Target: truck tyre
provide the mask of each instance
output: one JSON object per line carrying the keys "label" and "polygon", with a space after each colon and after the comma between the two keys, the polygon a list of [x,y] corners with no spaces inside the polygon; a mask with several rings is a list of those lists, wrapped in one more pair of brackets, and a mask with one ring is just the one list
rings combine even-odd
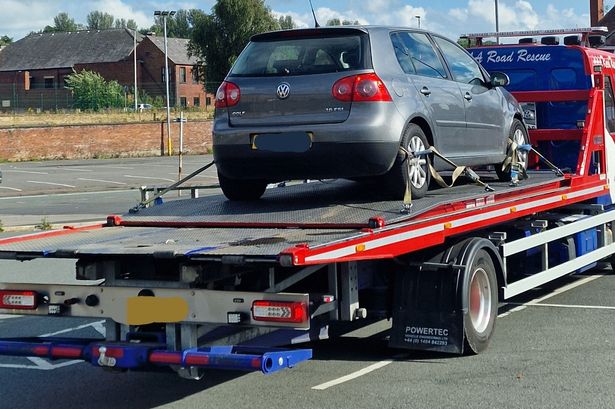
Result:
{"label": "truck tyre", "polygon": [[[529,138],[527,130],[521,121],[517,119],[514,119],[508,137],[518,145],[529,144]],[[511,181],[510,165],[506,165],[503,170],[503,163],[495,165],[497,175],[500,181]],[[515,154],[517,155],[517,163],[521,165],[526,170],[528,166],[528,152],[523,152],[518,150]]]}
{"label": "truck tyre", "polygon": [[493,261],[488,252],[483,249],[478,249],[475,254],[471,263],[466,271],[469,276],[463,296],[467,299],[467,308],[464,312],[464,338],[465,342],[464,353],[471,354],[477,354],[486,349],[495,329],[495,324],[498,308],[498,287],[496,273]]}
{"label": "truck tyre", "polygon": [[[391,169],[384,176],[384,185],[387,191],[392,197],[402,199],[406,189],[406,183],[410,185],[412,199],[422,198],[426,193],[430,184],[429,158],[425,156],[417,157],[408,156],[400,150]],[[421,127],[415,124],[410,124],[406,129],[401,140],[401,146],[410,153],[426,150],[430,145]]]}
{"label": "truck tyre", "polygon": [[258,200],[264,193],[267,185],[267,181],[255,180],[240,180],[227,178],[218,171],[218,177],[220,186],[225,196],[232,201],[249,201]]}

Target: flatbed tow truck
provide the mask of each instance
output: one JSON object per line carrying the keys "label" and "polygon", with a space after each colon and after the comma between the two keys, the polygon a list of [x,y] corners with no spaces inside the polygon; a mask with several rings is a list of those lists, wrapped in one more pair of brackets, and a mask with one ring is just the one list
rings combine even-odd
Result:
{"label": "flatbed tow truck", "polygon": [[[106,337],[99,339],[54,338],[0,339],[0,355],[86,360],[97,366],[121,370],[171,368],[184,377],[200,378],[205,368],[272,372],[293,366],[311,357],[311,349],[298,349],[297,344],[333,337],[350,326],[360,326],[384,319],[392,319],[389,344],[395,348],[464,354],[483,352],[494,332],[498,303],[563,276],[588,269],[601,260],[610,260],[615,252],[612,228],[615,217],[615,142],[608,129],[613,98],[609,80],[615,75],[613,54],[578,45],[562,46],[524,44],[525,55],[543,55],[542,60],[526,59],[528,69],[544,62],[545,57],[572,48],[581,67],[583,87],[571,89],[530,89],[514,92],[521,100],[534,102],[536,111],[554,109],[550,104],[583,103],[583,116],[568,127],[546,128],[539,123],[529,131],[532,142],[574,141],[576,162],[572,170],[549,169],[532,154],[527,179],[512,184],[497,181],[494,172],[480,174],[494,191],[468,183],[446,189],[433,190],[406,210],[399,201],[376,201],[377,193],[350,181],[325,181],[268,189],[261,201],[232,203],[219,196],[175,200],[106,219],[107,223],[0,239],[0,258],[22,261],[40,258],[76,258],[76,280],[84,280],[83,285],[0,283],[0,314],[10,314],[105,319]],[[519,47],[502,45],[489,48],[514,57]],[[547,158],[558,167],[558,154]],[[582,37],[593,30],[576,31]]]}

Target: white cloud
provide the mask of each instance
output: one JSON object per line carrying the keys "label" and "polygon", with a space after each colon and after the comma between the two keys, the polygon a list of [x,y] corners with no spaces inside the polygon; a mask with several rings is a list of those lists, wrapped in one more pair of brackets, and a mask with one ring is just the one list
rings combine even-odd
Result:
{"label": "white cloud", "polygon": [[108,13],[119,19],[123,18],[127,20],[132,19],[136,22],[138,26],[142,28],[149,27],[153,24],[153,11],[149,14],[147,14],[143,11],[136,10],[131,6],[120,0],[96,0],[91,3],[90,11],[87,12],[86,15],[91,11],[96,10]]}

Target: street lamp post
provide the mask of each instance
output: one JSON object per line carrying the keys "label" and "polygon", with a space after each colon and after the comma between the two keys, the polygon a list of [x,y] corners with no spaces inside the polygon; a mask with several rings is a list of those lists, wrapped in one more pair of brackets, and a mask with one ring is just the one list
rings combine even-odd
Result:
{"label": "street lamp post", "polygon": [[419,30],[421,27],[421,17],[420,15],[416,15],[415,18],[417,19],[418,25]]}
{"label": "street lamp post", "polygon": [[167,32],[167,28],[166,21],[167,17],[175,15],[176,11],[169,11],[166,10],[162,11],[155,11],[154,14],[156,16],[162,17],[163,21],[164,31],[164,42],[165,64],[165,74],[166,96],[167,124],[167,134],[168,156],[171,156],[172,152],[171,137],[170,113],[169,90],[169,78],[168,55]]}
{"label": "street lamp post", "polygon": [[[496,33],[499,33],[499,21],[498,4],[498,0],[495,0],[495,25]],[[499,44],[499,36],[496,36],[496,43]]]}

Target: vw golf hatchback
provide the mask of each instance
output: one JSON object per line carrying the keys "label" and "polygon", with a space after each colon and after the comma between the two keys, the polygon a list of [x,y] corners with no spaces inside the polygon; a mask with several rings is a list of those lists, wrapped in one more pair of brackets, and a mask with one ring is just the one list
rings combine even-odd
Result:
{"label": "vw golf hatchback", "polygon": [[[501,166],[506,156],[509,137],[520,143],[527,143],[528,139],[519,105],[503,87],[509,80],[504,74],[489,74],[459,45],[439,35],[420,30],[387,27],[359,26],[290,30],[255,35],[240,55],[217,92],[213,137],[213,148],[221,187],[228,200],[255,200],[263,194],[268,183],[293,179],[345,178],[360,181],[376,181],[380,191],[401,199],[408,184],[415,199],[426,194],[430,181],[427,155],[412,155],[432,145],[459,165],[475,166],[494,165],[502,179],[507,177]],[[434,166],[439,170],[447,169],[445,163],[435,158]]]}

